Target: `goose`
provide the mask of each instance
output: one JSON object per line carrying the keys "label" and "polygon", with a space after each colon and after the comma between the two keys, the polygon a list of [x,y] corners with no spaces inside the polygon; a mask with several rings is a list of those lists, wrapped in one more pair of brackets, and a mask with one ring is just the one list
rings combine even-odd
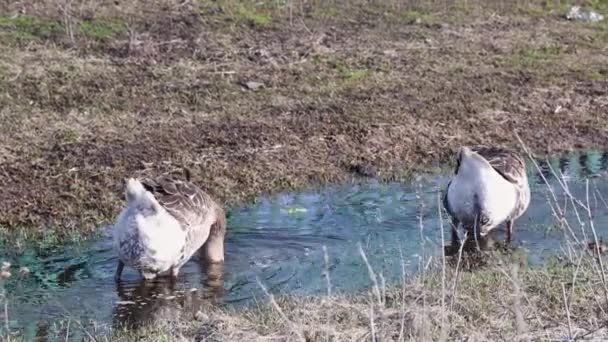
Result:
{"label": "goose", "polygon": [[169,176],[161,176],[154,178],[141,180],[133,178],[127,180],[125,193],[126,205],[117,218],[114,226],[113,247],[119,258],[114,280],[119,283],[124,266],[127,265],[137,270],[145,280],[153,279],[160,275],[169,275],[176,280],[180,268],[200,249],[199,255],[207,264],[222,263],[224,259],[224,240],[226,229],[225,212],[211,197],[190,181],[188,172],[186,172],[186,181]]}
{"label": "goose", "polygon": [[522,157],[510,150],[500,147],[478,145],[469,147],[465,146],[460,148],[456,157],[457,163],[454,175],[448,184],[443,199],[443,205],[452,219],[452,244],[459,244],[458,227],[461,223],[463,228],[477,237],[484,237],[493,229],[505,221],[506,227],[506,243],[511,241],[514,221],[522,215],[528,207],[530,202],[530,190],[525,168],[525,163]]}

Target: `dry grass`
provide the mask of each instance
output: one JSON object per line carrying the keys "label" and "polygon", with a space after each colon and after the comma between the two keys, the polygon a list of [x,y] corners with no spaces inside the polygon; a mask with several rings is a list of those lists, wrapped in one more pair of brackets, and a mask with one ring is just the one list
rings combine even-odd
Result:
{"label": "dry grass", "polygon": [[[216,197],[228,203],[249,199],[261,193],[349,179],[359,175],[398,178],[447,160],[453,145],[478,142],[517,146],[511,133],[515,128],[537,153],[550,153],[576,148],[606,146],[607,136],[606,25],[567,22],[560,17],[563,6],[553,7],[540,3],[501,2],[407,3],[330,5],[317,2],[258,3],[231,1],[166,1],[147,2],[73,1],[35,1],[5,2],[0,21],[0,121],[0,188],[0,225],[5,235],[39,238],[43,232],[55,232],[59,237],[90,232],[114,218],[122,202],[123,179],[129,176],[173,171],[184,165],[192,169],[194,179]],[[252,91],[245,84],[252,80],[264,85]]]}
{"label": "dry grass", "polygon": [[[450,340],[500,341],[531,340],[562,340],[570,335],[576,338],[607,338],[608,332],[605,326],[606,314],[602,308],[606,303],[601,293],[601,278],[597,271],[597,260],[585,256],[578,264],[556,259],[539,268],[528,268],[504,254],[499,253],[486,260],[484,265],[463,271],[459,277],[459,291],[444,298],[441,291],[441,264],[436,263],[422,275],[409,280],[402,286],[389,286],[380,304],[373,292],[350,295],[339,294],[334,296],[302,297],[285,296],[276,298],[273,302],[237,311],[208,308],[198,321],[164,318],[155,326],[136,331],[117,332],[112,340],[130,341],[142,338],[151,341],[161,338],[168,339],[208,341],[268,341],[364,341],[438,341],[443,336]],[[446,269],[446,279],[449,283],[456,275],[453,266]],[[455,302],[451,309],[443,310],[442,300]],[[564,294],[566,298],[568,310],[565,310]]]}

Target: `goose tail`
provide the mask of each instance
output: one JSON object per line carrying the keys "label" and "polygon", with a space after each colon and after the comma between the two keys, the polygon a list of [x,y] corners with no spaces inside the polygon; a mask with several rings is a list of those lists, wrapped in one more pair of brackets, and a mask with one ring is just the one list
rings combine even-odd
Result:
{"label": "goose tail", "polygon": [[126,199],[129,204],[134,204],[139,207],[153,209],[156,213],[163,209],[156,199],[153,194],[146,190],[143,185],[139,180],[132,178],[127,180],[125,195]]}

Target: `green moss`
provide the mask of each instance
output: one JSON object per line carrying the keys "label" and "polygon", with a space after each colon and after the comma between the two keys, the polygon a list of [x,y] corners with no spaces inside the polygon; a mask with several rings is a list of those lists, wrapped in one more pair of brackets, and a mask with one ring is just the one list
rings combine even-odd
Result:
{"label": "green moss", "polygon": [[87,37],[99,40],[107,39],[112,37],[118,34],[126,31],[126,24],[121,20],[116,19],[108,20],[104,20],[98,19],[96,20],[84,21],[79,24],[80,31]]}

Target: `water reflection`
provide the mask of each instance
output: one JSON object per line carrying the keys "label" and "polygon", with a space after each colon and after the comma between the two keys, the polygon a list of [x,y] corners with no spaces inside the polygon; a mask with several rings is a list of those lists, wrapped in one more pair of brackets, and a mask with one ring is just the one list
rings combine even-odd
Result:
{"label": "water reflection", "polygon": [[179,289],[175,286],[177,282],[169,277],[159,277],[153,281],[140,280],[132,282],[120,282],[116,284],[116,289],[119,299],[116,303],[113,313],[113,328],[136,328],[156,322],[177,320],[185,315],[190,319],[195,316],[197,312],[207,305],[218,302],[223,296],[225,292],[223,280],[223,264],[209,264],[199,261],[200,272],[206,276],[200,286],[187,289]]}
{"label": "water reflection", "polygon": [[539,166],[540,172],[530,165],[530,172],[534,174],[534,177],[529,177],[539,184],[544,184],[543,177],[549,181],[554,181],[556,177],[570,179],[582,179],[596,177],[600,175],[608,169],[608,152],[592,152],[577,154],[563,155],[565,156],[536,160]]}

